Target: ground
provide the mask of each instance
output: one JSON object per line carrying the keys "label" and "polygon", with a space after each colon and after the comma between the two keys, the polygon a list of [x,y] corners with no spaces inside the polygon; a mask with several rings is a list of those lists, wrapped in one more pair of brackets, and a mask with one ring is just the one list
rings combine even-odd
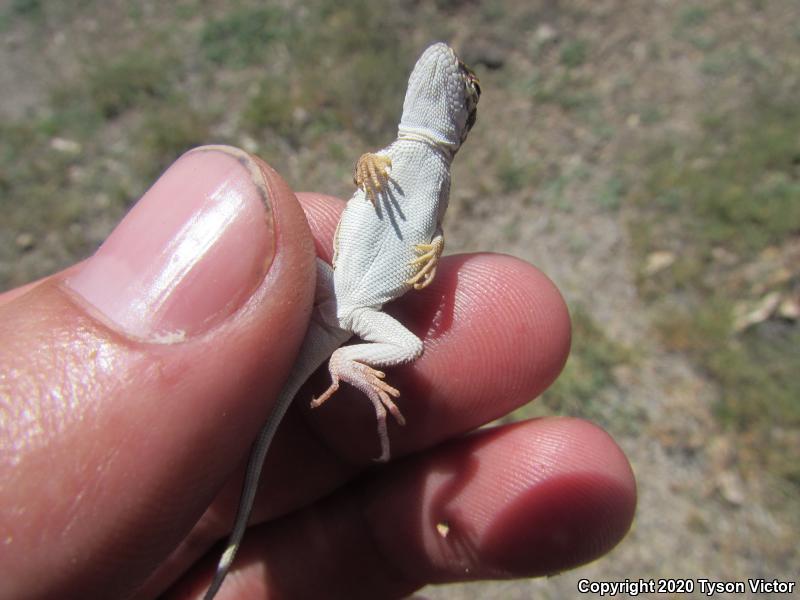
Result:
{"label": "ground", "polygon": [[352,164],[361,152],[383,146],[393,135],[408,71],[419,52],[432,40],[447,39],[479,74],[483,89],[477,126],[454,167],[451,207],[447,217],[448,252],[487,250],[514,254],[540,267],[560,286],[575,321],[573,355],[557,385],[512,418],[557,413],[590,418],[605,427],[628,453],[638,480],[639,504],[633,530],[612,553],[588,566],[547,579],[425,588],[421,596],[440,598],[556,598],[573,596],[580,578],[605,580],[670,577],[730,580],[797,577],[800,491],[800,175],[800,6],[793,0],[487,2],[448,0],[391,4],[282,1],[279,7],[244,0],[231,9],[221,2],[80,2],[61,5],[30,0],[0,1],[0,288],[8,288],[54,271],[90,253],[159,172],[185,149],[204,142],[232,143],[261,155],[279,169],[294,187],[350,196]]}

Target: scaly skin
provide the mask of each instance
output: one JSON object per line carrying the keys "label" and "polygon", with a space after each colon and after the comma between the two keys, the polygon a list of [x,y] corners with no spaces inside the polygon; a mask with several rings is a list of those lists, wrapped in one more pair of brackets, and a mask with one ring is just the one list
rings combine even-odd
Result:
{"label": "scaly skin", "polygon": [[[480,92],[478,79],[445,43],[430,46],[417,61],[410,77],[396,141],[380,151],[361,155],[353,176],[359,187],[342,214],[335,234],[333,267],[318,259],[315,309],[296,364],[270,416],[252,448],[239,507],[231,535],[205,599],[212,600],[222,584],[244,535],[266,453],[279,424],[302,383],[328,358],[332,384],[311,406],[315,407],[330,399],[343,380],[361,390],[372,402],[376,413],[381,451],[379,461],[387,461],[390,455],[386,421],[387,408],[400,425],[406,422],[393,400],[401,394],[384,380],[385,375],[379,368],[411,362],[423,353],[422,341],[395,319],[382,311],[383,305],[414,289],[423,289],[433,280],[444,245],[442,221],[449,199],[451,162],[475,121],[476,108]],[[355,334],[365,343],[340,346]]]}

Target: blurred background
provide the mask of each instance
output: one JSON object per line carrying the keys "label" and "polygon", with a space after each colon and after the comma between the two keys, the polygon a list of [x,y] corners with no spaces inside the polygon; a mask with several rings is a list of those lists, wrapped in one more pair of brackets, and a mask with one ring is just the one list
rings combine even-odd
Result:
{"label": "blurred background", "polygon": [[610,555],[588,566],[544,580],[466,584],[425,588],[427,598],[554,598],[574,596],[578,578],[605,580],[669,577],[741,580],[751,577],[796,579],[800,555],[800,107],[800,4],[795,0],[589,0],[485,2],[458,0],[380,2],[321,0],[160,2],[0,0],[0,289],[7,289],[53,272],[91,253],[159,173],[183,151],[201,143],[231,143],[261,155],[296,188],[350,197],[352,165],[361,152],[383,146],[394,137],[408,71],[430,41],[448,40],[480,76],[483,92],[476,126],[454,166],[451,206],[446,221],[448,252],[497,251],[525,258],[547,273],[562,289],[574,319],[573,353],[564,372],[552,389],[510,418],[556,413],[585,417],[605,427],[626,450],[637,476],[641,500],[632,532]]}

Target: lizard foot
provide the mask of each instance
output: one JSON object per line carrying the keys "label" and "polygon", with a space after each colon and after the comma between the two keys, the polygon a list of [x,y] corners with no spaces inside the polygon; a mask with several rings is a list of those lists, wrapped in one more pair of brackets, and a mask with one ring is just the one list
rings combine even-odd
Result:
{"label": "lizard foot", "polygon": [[384,462],[390,458],[388,435],[386,421],[387,410],[400,425],[405,425],[406,421],[393,399],[400,396],[400,391],[385,382],[385,373],[360,362],[352,360],[337,358],[334,352],[329,366],[333,380],[331,386],[319,397],[312,400],[311,407],[316,408],[326,401],[338,390],[341,380],[346,381],[366,394],[372,403],[376,413],[378,434],[381,446],[381,454],[377,461]]}
{"label": "lizard foot", "polygon": [[378,435],[381,447],[381,454],[375,461],[380,462],[385,462],[389,460],[390,456],[389,440],[386,422],[386,409],[400,425],[405,425],[405,418],[391,398],[398,398],[401,392],[384,381],[385,374],[365,364],[350,360],[349,371],[354,377],[347,377],[348,381],[367,395],[372,403],[376,413]]}
{"label": "lizard foot", "polygon": [[437,238],[430,244],[418,244],[414,246],[415,251],[421,255],[409,262],[409,265],[421,265],[418,271],[413,277],[406,281],[407,284],[412,285],[415,290],[421,290],[428,286],[434,279],[439,259],[443,253],[444,247],[444,242],[442,238]]}
{"label": "lizard foot", "polygon": [[[390,397],[400,397],[400,391],[384,381],[385,373],[372,368],[365,364],[355,361],[348,361],[352,365],[348,368],[338,365],[334,367],[337,371],[344,370],[343,374],[344,379],[370,396],[376,395],[381,404],[385,406],[400,425],[405,425],[405,420],[402,414]],[[333,381],[327,390],[317,398],[312,399],[311,408],[317,408],[325,402],[340,388],[340,375],[336,371],[332,375]]]}
{"label": "lizard foot", "polygon": [[389,169],[393,163],[389,157],[373,153],[365,153],[358,160],[354,170],[353,180],[355,184],[365,192],[369,200],[375,205],[376,199],[376,195],[381,192],[388,183],[389,179]]}

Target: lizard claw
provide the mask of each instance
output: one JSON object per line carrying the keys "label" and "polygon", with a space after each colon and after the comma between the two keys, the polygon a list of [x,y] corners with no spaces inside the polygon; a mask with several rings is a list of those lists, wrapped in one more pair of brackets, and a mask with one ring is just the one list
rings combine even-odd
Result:
{"label": "lizard claw", "polygon": [[389,170],[392,165],[391,159],[387,156],[374,153],[365,153],[358,160],[354,170],[353,179],[354,183],[363,190],[373,205],[376,203],[376,195],[381,192],[388,183],[389,179]]}
{"label": "lizard claw", "polygon": [[421,290],[428,286],[434,279],[439,259],[444,249],[444,242],[442,238],[437,238],[430,244],[416,244],[413,249],[421,255],[407,263],[410,265],[422,265],[413,277],[406,281],[407,284],[412,285],[415,290]]}
{"label": "lizard claw", "polygon": [[310,405],[311,409],[317,408],[330,398],[339,388],[339,378],[334,374],[332,383],[329,387],[322,395],[317,398],[312,398]]}
{"label": "lizard claw", "polygon": [[361,363],[356,362],[353,364],[358,365],[358,369],[363,375],[364,382],[371,387],[373,392],[377,395],[382,405],[386,407],[395,419],[401,425],[405,425],[405,419],[400,411],[391,398],[397,398],[401,395],[398,390],[384,381],[385,374],[366,365]]}

